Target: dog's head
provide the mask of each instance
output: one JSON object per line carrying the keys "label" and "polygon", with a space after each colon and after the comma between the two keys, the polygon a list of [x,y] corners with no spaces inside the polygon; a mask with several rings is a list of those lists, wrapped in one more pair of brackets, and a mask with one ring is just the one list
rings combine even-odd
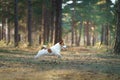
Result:
{"label": "dog's head", "polygon": [[63,40],[60,40],[59,44],[61,45],[62,49],[66,49],[66,45],[65,45]]}
{"label": "dog's head", "polygon": [[63,39],[62,41],[61,39],[59,43],[62,47],[64,44]]}

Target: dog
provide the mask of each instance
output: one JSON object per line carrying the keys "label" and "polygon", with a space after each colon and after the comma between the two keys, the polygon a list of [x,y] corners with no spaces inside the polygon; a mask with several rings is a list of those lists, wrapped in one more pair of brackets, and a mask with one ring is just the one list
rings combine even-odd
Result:
{"label": "dog", "polygon": [[62,57],[60,53],[60,52],[62,48],[66,48],[66,44],[65,46],[63,40],[61,40],[61,41],[52,46],[53,47],[48,48],[44,47],[46,48],[43,48],[40,50],[38,52],[34,57],[36,59],[44,55],[55,55],[59,58],[61,58]]}

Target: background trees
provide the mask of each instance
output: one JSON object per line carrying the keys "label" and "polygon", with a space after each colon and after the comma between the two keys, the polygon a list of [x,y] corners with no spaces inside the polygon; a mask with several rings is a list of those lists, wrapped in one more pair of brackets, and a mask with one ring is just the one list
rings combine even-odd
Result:
{"label": "background trees", "polygon": [[[69,1],[64,1],[63,16],[63,29],[66,30],[65,28],[69,28],[67,27],[71,26],[72,41],[71,42],[72,45],[76,45],[80,43],[78,42],[81,41],[81,43],[85,43],[80,45],[92,46],[90,45],[96,45],[96,43],[100,43],[102,45],[111,45],[111,44],[114,40],[114,30],[115,25],[114,20],[115,16],[114,9],[114,5],[111,0],[99,0],[101,1],[95,0],[82,0],[80,1],[76,0],[73,0]],[[68,25],[69,21],[71,24]],[[70,19],[68,22],[68,18]],[[81,34],[81,38],[79,37]],[[75,40],[72,39],[74,38]],[[82,35],[81,33],[82,31]],[[79,40],[80,39],[82,40]]]}
{"label": "background trees", "polygon": [[[12,1],[6,0],[1,0],[1,7],[0,5],[1,15],[2,15],[0,20],[2,24],[1,31],[1,40],[5,40],[6,36],[5,38],[6,31],[4,31],[5,26],[6,28],[5,24],[6,24],[11,24],[7,27],[10,28],[11,33],[9,33],[11,37],[10,42],[14,41],[14,42],[15,46],[18,46],[19,40],[21,44],[22,43],[26,43],[30,46],[31,46],[33,41],[33,45],[36,44],[46,44],[50,42],[51,43],[55,43],[62,39],[62,33],[61,35],[62,29],[61,25],[62,11],[62,0],[28,0],[10,0]],[[6,23],[5,20],[6,19],[8,19],[8,22]],[[12,31],[15,30],[15,31],[13,34]],[[13,37],[15,37],[15,38],[13,41]],[[11,29],[10,27],[11,25]],[[9,16],[11,17],[8,17]],[[13,25],[14,24],[16,25]],[[16,27],[13,27],[14,26]]]}
{"label": "background trees", "polygon": [[[57,42],[61,39],[63,38],[65,40],[68,45],[77,46],[85,45],[86,46],[94,46],[99,43],[99,44],[104,45],[110,45],[114,42],[115,24],[115,13],[114,4],[110,1],[112,0],[80,0],[82,1],[76,0],[1,0],[0,11],[1,16],[0,21],[2,23],[2,27],[0,29],[0,40],[5,40],[8,44],[9,44],[15,41],[15,46],[19,44],[25,44],[39,46],[37,45],[52,43],[52,44]],[[8,26],[8,30],[5,25],[6,23]],[[7,39],[6,38],[7,34],[8,34],[9,38]],[[7,42],[6,40],[10,39]],[[15,31],[15,32],[12,31],[16,30]],[[15,36],[15,40],[14,39]]]}

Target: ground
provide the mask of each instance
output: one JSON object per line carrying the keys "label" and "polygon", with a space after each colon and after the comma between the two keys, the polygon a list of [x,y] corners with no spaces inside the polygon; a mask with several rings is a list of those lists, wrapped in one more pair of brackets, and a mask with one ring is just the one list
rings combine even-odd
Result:
{"label": "ground", "polygon": [[34,56],[36,53],[38,51],[31,48],[25,50],[21,49],[7,48],[0,48],[0,80],[120,80],[120,55],[116,55],[105,53],[100,50],[96,48],[88,48],[79,47],[75,48],[69,48],[68,50],[64,51],[61,52],[62,56],[63,56],[62,59],[58,59],[57,57],[53,56],[43,56],[43,57],[38,59],[34,59]]}

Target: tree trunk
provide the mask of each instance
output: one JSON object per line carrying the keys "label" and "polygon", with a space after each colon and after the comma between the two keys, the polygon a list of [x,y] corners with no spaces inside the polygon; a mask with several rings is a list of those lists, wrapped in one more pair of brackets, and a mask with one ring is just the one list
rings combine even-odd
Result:
{"label": "tree trunk", "polygon": [[39,38],[41,42],[41,45],[45,44],[44,43],[44,33],[43,35],[44,31],[44,22],[45,10],[45,2],[44,1],[46,0],[43,0],[42,3],[42,16],[41,25],[40,34],[40,38]]}
{"label": "tree trunk", "polygon": [[82,31],[82,25],[83,23],[81,21],[79,28],[79,35],[78,39],[77,46],[80,46],[81,39]]}
{"label": "tree trunk", "polygon": [[6,39],[5,38],[5,33],[3,32],[5,32],[4,28],[5,24],[5,18],[6,18],[4,14],[5,14],[6,10],[6,6],[4,1],[0,1],[1,13],[1,20],[2,24],[1,29],[1,39],[0,40]]}
{"label": "tree trunk", "polygon": [[47,16],[47,3],[46,5],[45,1],[43,1],[44,5],[43,3],[44,7],[44,11],[43,9],[44,13],[44,29],[43,27],[44,31],[43,34],[44,38],[43,36],[44,40],[43,44],[46,44],[47,42],[47,34],[48,36],[47,31],[48,19],[47,18],[48,14]]}
{"label": "tree trunk", "polygon": [[8,43],[8,37],[9,39],[8,35],[9,37],[8,32],[9,32],[8,29],[8,19],[6,18],[5,22],[5,26],[6,38],[5,37],[7,45]]}
{"label": "tree trunk", "polygon": [[90,30],[89,21],[87,21],[86,28],[85,27],[86,32],[85,30],[86,34],[86,39],[87,41],[86,40],[87,46],[88,46],[92,45],[90,43]]}
{"label": "tree trunk", "polygon": [[116,32],[115,44],[114,49],[114,53],[116,54],[120,54],[120,0],[118,0],[116,14],[117,12],[117,19]]}
{"label": "tree trunk", "polygon": [[102,25],[101,32],[101,45],[105,44],[105,27],[106,26]]}
{"label": "tree trunk", "polygon": [[78,34],[77,36],[78,32],[77,34],[77,29],[75,29],[75,44],[77,47],[78,41]]}
{"label": "tree trunk", "polygon": [[86,24],[84,22],[84,31],[83,29],[84,37],[83,35],[84,39],[84,45],[86,45]]}
{"label": "tree trunk", "polygon": [[61,22],[62,16],[62,0],[56,0],[56,16],[55,29],[55,37],[54,44],[58,42],[62,39],[62,29],[61,25],[62,21]]}
{"label": "tree trunk", "polygon": [[42,35],[41,37],[42,33],[41,35],[42,27],[42,16],[38,18],[40,19],[39,22],[40,20],[39,24],[40,22],[39,31],[39,44],[43,43],[41,41],[41,39]]}
{"label": "tree trunk", "polygon": [[10,37],[11,39],[10,34],[10,23],[8,23],[8,40],[7,44],[11,43],[10,42]]}
{"label": "tree trunk", "polygon": [[5,23],[5,19],[6,18],[2,17],[2,21],[1,34],[1,40],[3,40],[5,35],[5,30],[4,29]]}
{"label": "tree trunk", "polygon": [[93,24],[92,28],[91,26],[92,32],[92,46],[96,45],[95,44],[96,39],[95,36],[95,25]]}
{"label": "tree trunk", "polygon": [[53,43],[54,34],[55,30],[55,23],[54,25],[55,21],[55,0],[52,0],[51,7],[52,5],[51,14],[51,18],[50,16],[51,20],[51,24],[50,31],[51,29],[50,35],[51,33],[50,37],[51,35],[50,42]]}
{"label": "tree trunk", "polygon": [[0,30],[0,42],[2,39],[2,25],[1,23]]}
{"label": "tree trunk", "polygon": [[[73,46],[74,43],[74,28],[72,24],[72,28],[71,28],[72,33],[71,33],[71,46]],[[73,23],[72,23],[73,24]]]}
{"label": "tree trunk", "polygon": [[109,31],[109,27],[107,23],[106,25],[102,25],[101,36],[101,45],[108,45],[108,41],[109,37],[108,39]]}
{"label": "tree trunk", "polygon": [[44,6],[44,44],[49,43],[50,35],[50,23],[51,25],[50,20],[50,8],[49,8],[47,3],[50,3],[50,1],[47,1]]}
{"label": "tree trunk", "polygon": [[110,25],[106,24],[106,28],[105,39],[105,45],[107,45],[108,47],[109,43],[108,45],[109,35],[109,26]]}
{"label": "tree trunk", "polygon": [[14,23],[15,27],[14,32],[14,46],[17,47],[18,45],[18,0],[15,0],[14,15],[15,15]]}
{"label": "tree trunk", "polygon": [[32,29],[31,24],[32,26],[31,22],[32,24],[32,5],[31,0],[28,0],[28,20],[27,24],[28,32],[28,46],[31,46],[32,44]]}

